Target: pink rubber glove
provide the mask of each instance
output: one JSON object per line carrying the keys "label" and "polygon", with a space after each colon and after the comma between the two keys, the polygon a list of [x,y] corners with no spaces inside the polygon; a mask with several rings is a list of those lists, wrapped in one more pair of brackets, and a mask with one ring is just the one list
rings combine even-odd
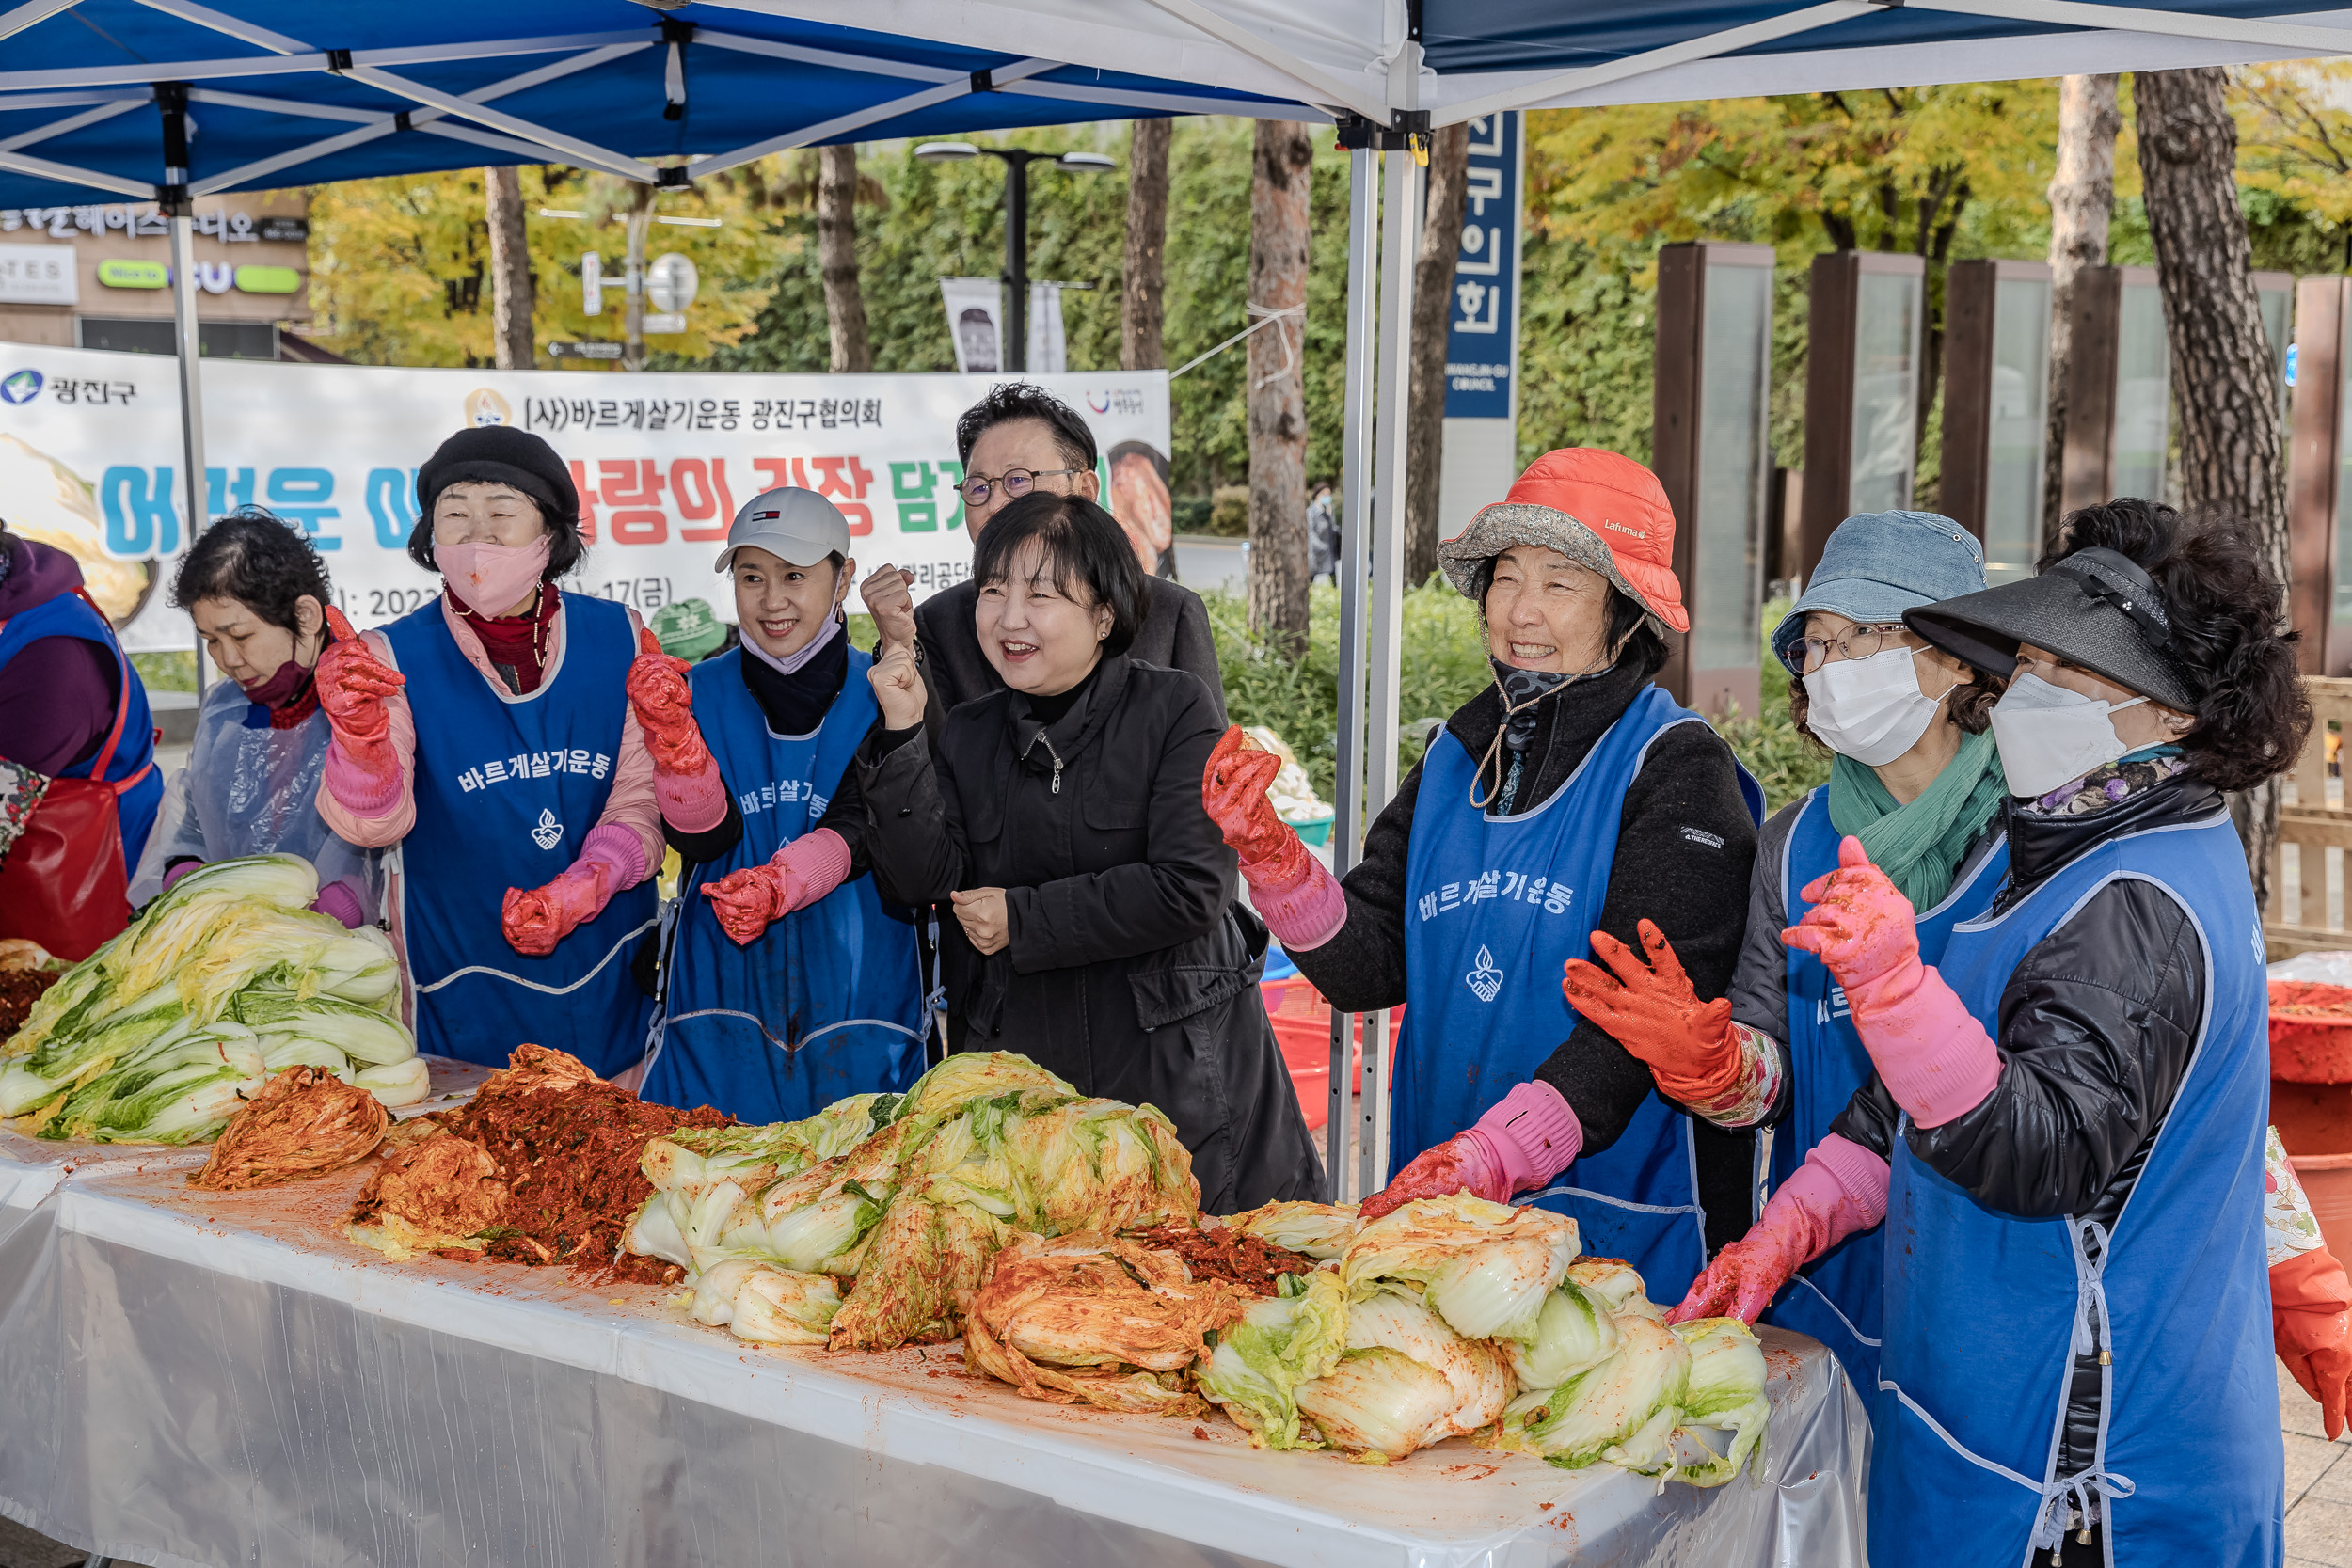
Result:
{"label": "pink rubber glove", "polygon": [[1282,765],[1279,756],[1249,747],[1242,728],[1231,726],[1214,749],[1203,774],[1203,806],[1237,855],[1241,873],[1250,889],[1250,904],[1286,950],[1306,951],[1327,942],[1346,922],[1345,900],[1338,880],[1307,849],[1295,830],[1280,820],[1265,792]]}
{"label": "pink rubber glove", "polygon": [[1731,1316],[1752,1324],[1784,1285],[1804,1266],[1849,1236],[1879,1224],[1885,1216],[1890,1170],[1884,1159],[1833,1132],[1809,1151],[1804,1164],[1771,1196],[1760,1218],[1746,1235],[1724,1248],[1692,1286],[1684,1300],[1668,1314],[1670,1323],[1708,1317]]}
{"label": "pink rubber glove", "polygon": [[1921,962],[1912,905],[1867,858],[1857,838],[1847,836],[1840,845],[1840,867],[1802,889],[1799,896],[1814,906],[1798,925],[1783,932],[1784,944],[1818,955],[1844,990],[1853,1023],[1892,1097],[1917,1125],[1931,1128],[1951,1121],[1980,1104],[1997,1085],[2002,1064],[1995,1042],[1937,973]]}
{"label": "pink rubber glove", "polygon": [[1473,1127],[1414,1158],[1383,1191],[1363,1201],[1360,1217],[1373,1220],[1414,1199],[1463,1193],[1502,1203],[1517,1193],[1543,1187],[1573,1163],[1581,1148],[1581,1126],[1565,1100],[1549,1084],[1533,1080],[1514,1086],[1501,1101],[1486,1111]]}
{"label": "pink rubber glove", "polygon": [[310,909],[337,918],[347,929],[357,929],[365,923],[362,906],[355,891],[346,880],[340,879],[324,885]]}
{"label": "pink rubber glove", "polygon": [[702,888],[723,927],[739,945],[746,945],[760,936],[775,919],[814,903],[836,889],[847,877],[852,858],[846,841],[831,829],[820,828],[784,846],[765,863],[739,869]]}
{"label": "pink rubber glove", "polygon": [[190,858],[179,862],[165,872],[161,883],[161,892],[168,892],[180,879],[200,867],[204,863],[198,859]]}
{"label": "pink rubber glove", "polygon": [[530,891],[508,889],[501,902],[501,930],[511,946],[526,956],[546,956],[571,931],[601,912],[615,893],[644,880],[647,869],[643,843],[633,832],[615,823],[594,828],[582,842],[580,853],[570,867],[543,887]]}

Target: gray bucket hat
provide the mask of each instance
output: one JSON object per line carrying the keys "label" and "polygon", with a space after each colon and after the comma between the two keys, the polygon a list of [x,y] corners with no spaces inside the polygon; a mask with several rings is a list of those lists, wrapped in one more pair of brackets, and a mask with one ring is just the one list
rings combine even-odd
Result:
{"label": "gray bucket hat", "polygon": [[1785,664],[1792,644],[1803,635],[1807,614],[1818,610],[1863,624],[1887,624],[1901,620],[1907,610],[1985,590],[1982,550],[1977,539],[1953,519],[1932,513],[1899,510],[1851,515],[1833,531],[1804,592],[1772,634],[1771,650]]}
{"label": "gray bucket hat", "polygon": [[2010,674],[2020,644],[2035,645],[2178,711],[2195,713],[2200,703],[2169,653],[2174,634],[2164,596],[2142,567],[2116,550],[2094,546],[2067,556],[2038,576],[1907,612],[1903,621],[1924,640],[1991,674]]}

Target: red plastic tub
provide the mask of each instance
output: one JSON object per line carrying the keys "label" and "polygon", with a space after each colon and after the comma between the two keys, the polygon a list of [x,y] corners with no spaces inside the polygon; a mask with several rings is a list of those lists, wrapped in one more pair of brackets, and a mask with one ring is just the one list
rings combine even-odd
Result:
{"label": "red plastic tub", "polygon": [[2272,1078],[2291,1083],[2315,1085],[2352,1083],[2352,988],[2319,983],[2282,980],[2269,982],[2269,1031]]}
{"label": "red plastic tub", "polygon": [[[1311,984],[1300,976],[1261,984],[1262,996],[1309,1129],[1321,1129],[1327,1121],[1331,1051],[1330,1006]],[[1361,1017],[1355,1021],[1351,1092],[1361,1092]],[[1393,1053],[1404,1009],[1400,1006],[1390,1011],[1390,1048]]]}

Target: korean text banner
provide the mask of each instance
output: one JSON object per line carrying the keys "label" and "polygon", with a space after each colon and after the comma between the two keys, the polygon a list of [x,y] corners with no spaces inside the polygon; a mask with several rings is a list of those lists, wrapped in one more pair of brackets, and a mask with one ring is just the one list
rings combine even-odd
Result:
{"label": "korean text banner", "polygon": [[[570,465],[591,548],[571,586],[650,610],[679,597],[703,597],[731,622],[733,594],[711,568],[736,509],[764,488],[799,484],[832,498],[848,517],[860,574],[888,561],[914,570],[918,599],[968,577],[972,547],[963,531],[955,419],[1000,378],[983,375],[814,375],[400,369],[210,360],[202,366],[209,515],[258,504],[303,529],[321,551],[342,607],[358,627],[383,624],[431,598],[439,581],[405,556],[416,515],[415,471],[441,440],[468,424],[512,423],[544,436]],[[16,533],[67,549],[81,562],[89,589],[135,650],[181,649],[192,641],[187,617],[167,604],[172,562],[187,547],[175,360],[164,356],[0,344],[0,515]],[[1033,375],[1085,416],[1099,441],[1102,491],[1148,561],[1166,548],[1170,412],[1165,372]]]}

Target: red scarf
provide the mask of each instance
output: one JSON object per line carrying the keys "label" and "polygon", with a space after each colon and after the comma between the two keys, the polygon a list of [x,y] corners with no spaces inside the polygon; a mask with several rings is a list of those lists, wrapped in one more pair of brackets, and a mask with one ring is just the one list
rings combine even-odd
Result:
{"label": "red scarf", "polygon": [[480,615],[445,590],[446,600],[478,637],[491,664],[515,670],[517,695],[533,692],[542,682],[552,621],[560,605],[560,594],[552,583],[543,583],[533,609],[516,616],[489,617]]}

